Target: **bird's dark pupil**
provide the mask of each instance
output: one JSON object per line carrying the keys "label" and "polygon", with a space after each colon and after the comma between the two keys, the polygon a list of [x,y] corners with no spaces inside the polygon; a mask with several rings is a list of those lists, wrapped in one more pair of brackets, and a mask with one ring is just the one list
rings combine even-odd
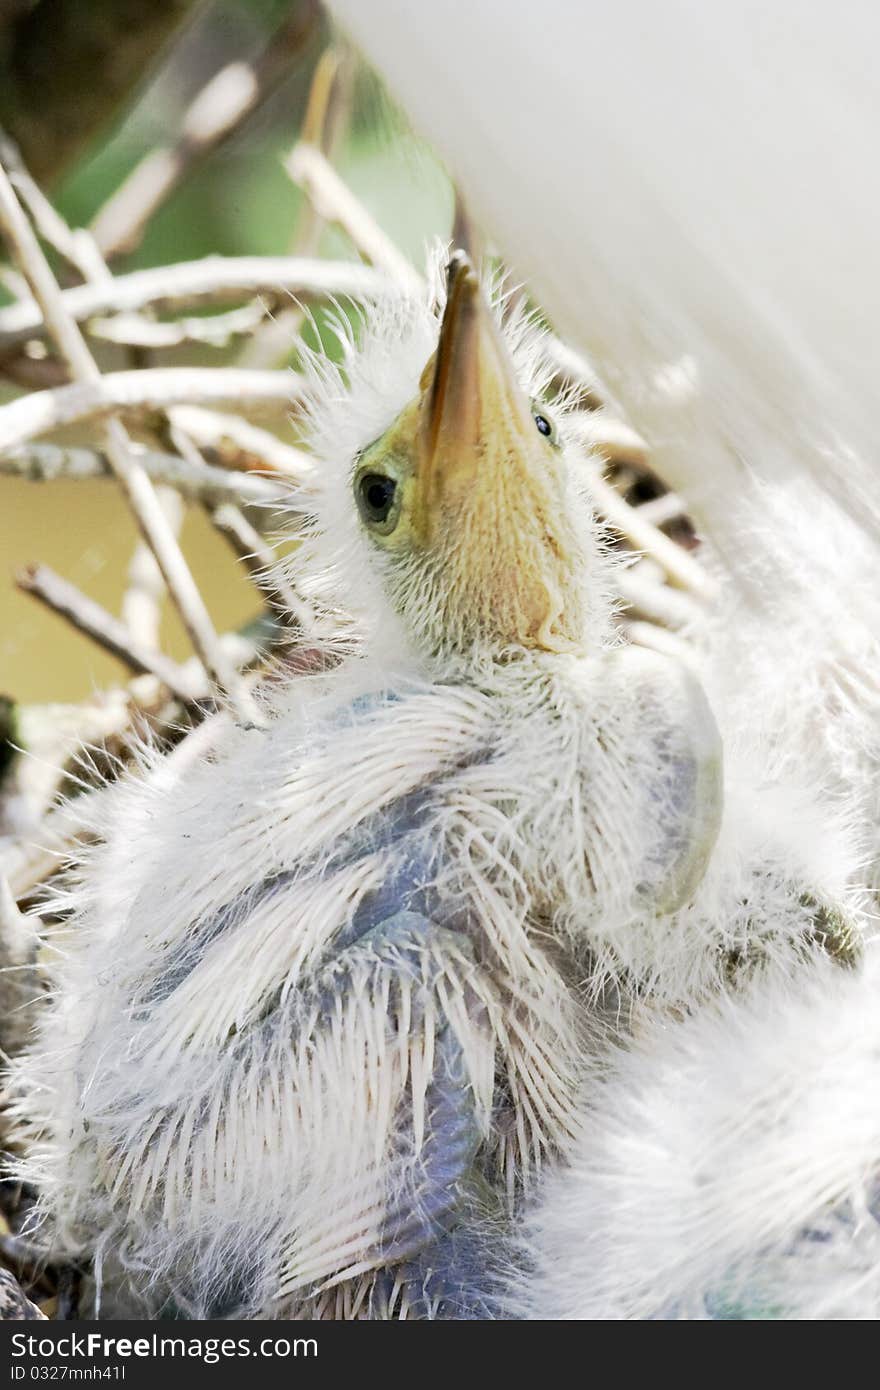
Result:
{"label": "bird's dark pupil", "polygon": [[394,498],[396,487],[394,480],[380,475],[367,474],[361,481],[361,491],[368,513],[377,520],[384,520],[389,512]]}
{"label": "bird's dark pupil", "polygon": [[548,437],[552,434],[552,427],[548,420],[542,414],[536,414],[534,417],[537,429],[543,436]]}

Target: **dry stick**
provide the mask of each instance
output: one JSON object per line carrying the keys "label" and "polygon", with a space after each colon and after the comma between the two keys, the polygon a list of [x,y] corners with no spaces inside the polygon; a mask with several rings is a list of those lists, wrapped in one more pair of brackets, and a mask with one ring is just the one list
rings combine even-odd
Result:
{"label": "dry stick", "polygon": [[[332,159],[349,121],[354,78],[354,61],[351,53],[346,53],[336,44],[331,44],[324,51],[315,66],[299,136],[300,141],[320,150],[328,159]],[[295,245],[297,254],[313,254],[317,252],[324,222],[311,200],[307,198],[297,224]]]}
{"label": "dry stick", "polygon": [[[202,462],[197,466],[174,455],[142,450],[138,447],[137,458],[154,483],[169,485],[186,498],[215,507],[226,501],[270,507],[290,497],[290,490],[254,473],[240,473]],[[0,455],[0,474],[36,482],[50,482],[58,479],[89,480],[114,477],[106,456],[94,449],[47,444],[29,445]]]}
{"label": "dry stick", "polygon": [[669,492],[640,504],[635,509],[640,519],[659,527],[686,516],[687,510],[684,500],[675,493]]}
{"label": "dry stick", "polygon": [[181,405],[172,408],[168,413],[173,424],[180,429],[202,450],[212,451],[228,469],[252,470],[256,459],[269,471],[290,480],[306,497],[313,488],[317,476],[315,460],[304,451],[286,443],[270,432],[238,416],[209,410],[199,406]]}
{"label": "dry stick", "polygon": [[600,454],[609,462],[617,464],[627,464],[643,470],[647,463],[649,452],[647,443],[638,432],[621,420],[608,417],[601,408],[594,413],[577,412],[571,419],[571,426],[579,441],[596,453]]}
{"label": "dry stick", "polygon": [[[264,403],[280,407],[290,406],[297,398],[297,378],[290,372],[252,372],[231,368],[156,368],[98,375],[90,379],[78,381],[20,398],[0,407],[0,452],[16,448],[45,433],[65,426],[118,413],[133,414],[165,410],[174,405],[190,403],[230,404]],[[118,473],[118,465],[111,457],[111,464]],[[110,446],[104,449],[110,459]]]}
{"label": "dry stick", "polygon": [[645,579],[630,569],[621,568],[616,572],[615,584],[618,592],[629,610],[657,625],[674,630],[687,626],[699,616],[699,607],[681,590],[672,588],[661,581]]}
{"label": "dry stick", "polygon": [[624,624],[624,630],[631,643],[653,650],[687,664],[693,659],[692,650],[683,638],[652,622],[633,621]]}
{"label": "dry stick", "polygon": [[[177,542],[163,514],[148,476],[132,453],[129,439],[119,420],[111,419],[104,428],[105,451],[144,537],[149,544],[195,647],[212,679],[249,719],[254,714],[253,702],[242,685],[237,671],[229,664],[221,650],[210,617]],[[35,235],[17,199],[4,168],[0,164],[0,225],[41,309],[47,327],[73,378],[85,386],[101,387],[101,374],[78,328],[65,309],[61,293]]]}
{"label": "dry stick", "polygon": [[123,623],[73,585],[45,565],[33,565],[16,576],[16,586],[62,617],[137,674],[150,674],[160,680],[176,698],[188,705],[195,703],[199,693],[183,668],[150,645],[139,641]]}
{"label": "dry stick", "polygon": [[[148,307],[169,308],[204,301],[215,303],[264,295],[274,299],[285,295],[303,298],[331,296],[359,298],[380,295],[391,288],[387,276],[370,266],[340,261],[324,261],[305,257],[209,256],[199,260],[141,270],[97,282],[76,286],[59,292],[61,308],[68,317],[78,323],[117,312],[134,312]],[[0,309],[0,353],[4,353],[47,331],[39,305],[27,301]]]}
{"label": "dry stick", "polygon": [[632,508],[593,466],[586,469],[587,488],[597,509],[613,527],[637,549],[657,561],[672,584],[687,590],[701,599],[712,599],[716,586],[700,565],[684,550],[655,526],[640,518],[638,509]]}
{"label": "dry stick", "polygon": [[93,319],[88,322],[88,336],[123,346],[159,350],[196,344],[220,348],[227,346],[235,338],[252,334],[266,319],[266,309],[263,303],[250,303],[231,311],[210,316],[184,317],[169,321],[158,321],[133,313]]}
{"label": "dry stick", "polygon": [[423,279],[346,185],[321,151],[300,141],[295,146],[284,162],[285,169],[292,180],[306,193],[321,218],[341,228],[368,262],[387,273],[401,287],[416,295],[422,293]]}
{"label": "dry stick", "polygon": [[[162,610],[166,589],[162,575],[150,549],[142,540],[138,540],[129,563],[121,610],[122,621],[133,641],[153,651],[159,651]],[[156,489],[157,498],[174,536],[179,538],[184,512],[182,500],[174,490],[165,485]]]}
{"label": "dry stick", "polygon": [[235,61],[218,71],[198,93],[184,115],[179,138],[172,146],[154,150],[143,159],[97,214],[90,228],[98,246],[106,259],[131,252],[139,245],[148,222],[194,165],[225,141],[260,103],[287,72],[310,35],[319,10],[312,0],[272,36],[263,52],[252,62]]}
{"label": "dry stick", "polygon": [[227,540],[273,608],[282,615],[293,616],[302,634],[310,636],[312,628],[312,613],[277,567],[277,557],[258,532],[234,505],[225,504],[211,512],[211,519],[214,525]]}

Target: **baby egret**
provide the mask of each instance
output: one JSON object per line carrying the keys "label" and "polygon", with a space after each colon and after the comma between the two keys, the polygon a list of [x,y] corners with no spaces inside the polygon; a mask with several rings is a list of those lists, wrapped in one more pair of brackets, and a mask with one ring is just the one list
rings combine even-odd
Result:
{"label": "baby egret", "polygon": [[267,729],[230,728],[210,757],[187,769],[163,760],[114,786],[65,900],[71,921],[58,952],[54,1001],[20,1079],[54,1251],[89,1255],[114,1307],[195,1316],[492,1317],[505,1309],[498,1276],[542,1167],[564,1162],[579,1134],[580,1091],[606,1042],[648,1006],[677,1005],[817,942],[848,958],[858,918],[837,858],[811,852],[832,831],[802,815],[795,826],[778,822],[778,786],[767,788],[761,743],[733,742],[724,800],[718,728],[697,676],[674,660],[622,645],[611,624],[615,572],[577,480],[583,465],[563,411],[549,403],[541,334],[521,316],[491,305],[468,260],[455,253],[424,299],[405,294],[366,305],[360,342],[348,341],[345,374],[315,357],[310,416],[322,480],[313,531],[294,561],[316,612],[350,625],[334,669],[299,678],[268,696]]}

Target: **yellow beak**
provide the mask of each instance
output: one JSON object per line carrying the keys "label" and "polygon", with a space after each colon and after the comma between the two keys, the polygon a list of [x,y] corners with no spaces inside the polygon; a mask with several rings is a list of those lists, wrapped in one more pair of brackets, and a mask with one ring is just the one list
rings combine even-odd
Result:
{"label": "yellow beak", "polygon": [[565,464],[560,450],[538,431],[531,405],[517,379],[513,362],[471,265],[464,255],[456,252],[448,267],[447,298],[437,349],[422,374],[417,426],[414,524],[423,545],[442,545],[454,574],[456,597],[493,636],[519,645],[562,651],[580,645],[584,626],[581,549],[566,504]]}

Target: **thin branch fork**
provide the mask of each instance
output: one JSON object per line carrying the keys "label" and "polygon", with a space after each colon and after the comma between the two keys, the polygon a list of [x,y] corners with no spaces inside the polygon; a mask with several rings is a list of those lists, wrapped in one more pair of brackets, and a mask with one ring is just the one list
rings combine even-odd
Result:
{"label": "thin branch fork", "polygon": [[[198,301],[216,303],[265,296],[272,301],[284,296],[358,298],[383,295],[391,288],[387,275],[373,267],[355,263],[298,257],[233,257],[211,256],[199,260],[141,270],[59,291],[64,313],[77,323],[115,313],[131,313],[147,308],[172,309]],[[0,309],[0,354],[46,332],[39,304],[23,302]]]}

